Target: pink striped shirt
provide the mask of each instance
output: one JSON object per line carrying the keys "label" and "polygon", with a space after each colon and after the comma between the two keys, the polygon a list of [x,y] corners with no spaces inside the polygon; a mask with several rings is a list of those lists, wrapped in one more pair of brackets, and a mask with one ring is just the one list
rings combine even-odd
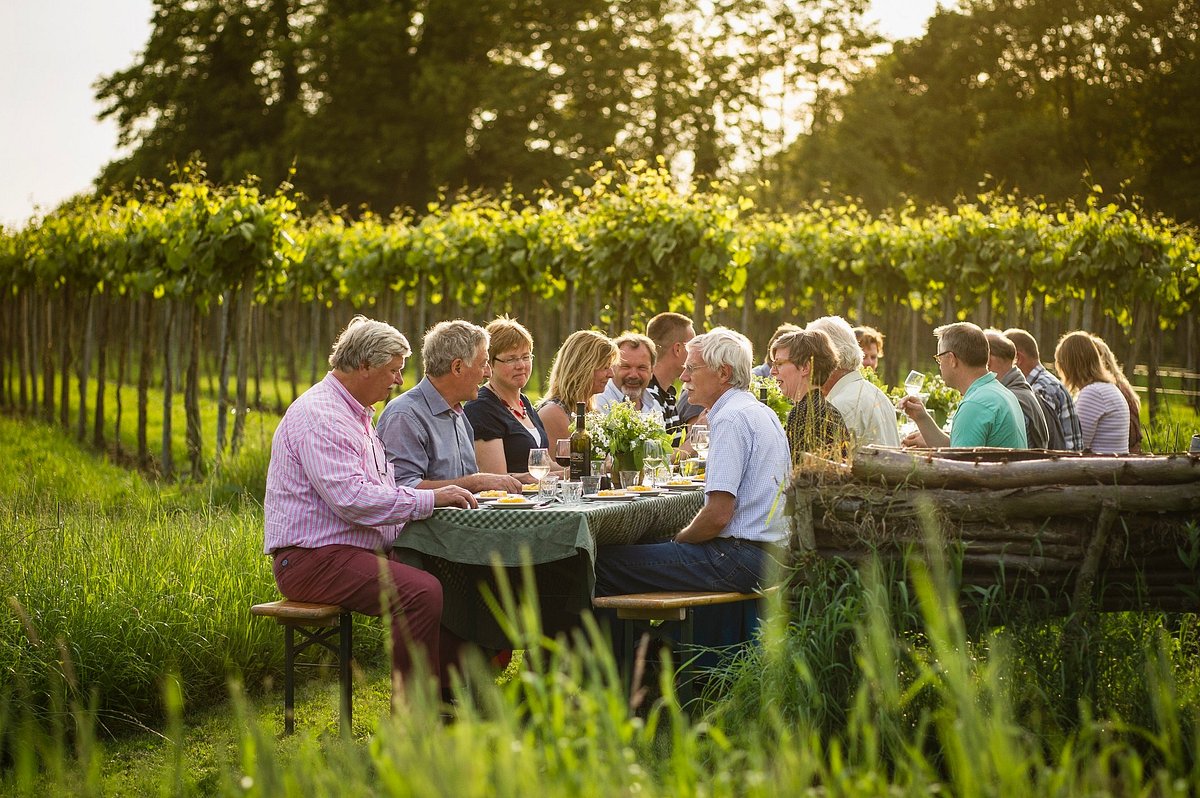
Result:
{"label": "pink striped shirt", "polygon": [[342,543],[378,551],[390,547],[408,521],[430,517],[434,506],[434,491],[397,487],[382,444],[371,423],[375,408],[361,406],[331,372],[290,405],[274,434],[264,502],[266,554],[288,545],[309,548]]}

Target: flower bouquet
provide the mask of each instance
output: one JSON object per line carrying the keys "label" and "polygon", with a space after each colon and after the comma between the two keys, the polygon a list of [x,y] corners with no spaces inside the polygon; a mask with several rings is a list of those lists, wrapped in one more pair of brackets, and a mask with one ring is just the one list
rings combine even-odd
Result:
{"label": "flower bouquet", "polygon": [[623,470],[641,470],[645,440],[658,440],[663,442],[666,451],[670,451],[672,439],[666,430],[662,413],[642,413],[631,402],[618,402],[610,405],[606,410],[588,412],[585,424],[591,438],[593,459],[603,459],[611,454],[613,463],[613,474]]}

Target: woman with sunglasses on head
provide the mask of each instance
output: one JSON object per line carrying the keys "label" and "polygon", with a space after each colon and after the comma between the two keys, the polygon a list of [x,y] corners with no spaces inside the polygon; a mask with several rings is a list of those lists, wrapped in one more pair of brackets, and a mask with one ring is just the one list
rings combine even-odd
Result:
{"label": "woman with sunglasses on head", "polygon": [[614,374],[614,368],[619,352],[613,341],[602,333],[590,330],[583,330],[570,334],[559,350],[550,371],[545,396],[536,410],[547,431],[552,447],[555,440],[570,436],[577,404],[583,401],[586,410],[595,409],[594,397],[603,390]]}

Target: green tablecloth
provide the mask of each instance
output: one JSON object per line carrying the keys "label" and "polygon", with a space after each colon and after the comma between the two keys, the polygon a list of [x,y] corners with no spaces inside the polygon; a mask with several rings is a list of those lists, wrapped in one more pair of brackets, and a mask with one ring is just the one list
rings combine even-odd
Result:
{"label": "green tablecloth", "polygon": [[591,502],[572,509],[557,505],[534,509],[496,509],[485,506],[475,510],[437,509],[429,519],[408,524],[395,544],[402,560],[434,573],[442,583],[444,596],[443,623],[458,636],[489,648],[506,648],[509,644],[481,597],[485,588],[498,595],[492,565],[497,558],[514,587],[522,583],[520,568],[525,561],[533,564],[544,628],[551,634],[576,626],[579,614],[589,607],[595,582],[594,569],[596,546],[667,539],[689,522],[704,502],[701,491],[619,502]]}

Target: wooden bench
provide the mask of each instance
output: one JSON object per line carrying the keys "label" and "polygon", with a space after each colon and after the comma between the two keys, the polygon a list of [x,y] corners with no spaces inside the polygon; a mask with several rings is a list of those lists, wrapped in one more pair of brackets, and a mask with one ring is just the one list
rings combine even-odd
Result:
{"label": "wooden bench", "polygon": [[[651,621],[680,623],[680,648],[685,650],[693,645],[694,637],[693,614],[689,610],[699,607],[760,600],[774,593],[779,588],[771,587],[761,592],[751,593],[723,592],[686,592],[668,591],[595,597],[592,602],[594,608],[614,611],[624,627],[624,646],[621,663],[623,672],[628,679],[635,672],[638,629],[647,630]],[[697,674],[689,661],[681,663],[678,692],[680,703],[686,704],[693,699],[693,685]]]}
{"label": "wooden bench", "polygon": [[[352,612],[337,605],[281,600],[255,605],[251,608],[252,615],[273,618],[284,627],[285,655],[284,691],[285,709],[285,734],[294,733],[294,694],[295,688],[294,671],[297,666],[330,667],[319,663],[298,663],[296,657],[314,645],[330,651],[335,655],[339,672],[340,702],[340,718],[343,729],[348,733],[352,724]],[[298,631],[302,639],[298,644],[294,636]],[[338,640],[336,646],[332,639],[336,636]]]}

